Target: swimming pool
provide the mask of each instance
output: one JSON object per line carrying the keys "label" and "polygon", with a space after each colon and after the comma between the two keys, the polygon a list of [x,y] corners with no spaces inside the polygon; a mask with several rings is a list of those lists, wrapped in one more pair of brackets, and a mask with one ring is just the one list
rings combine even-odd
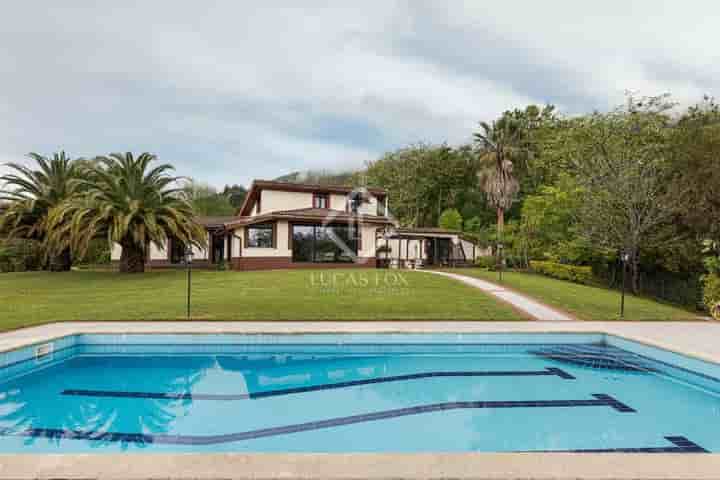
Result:
{"label": "swimming pool", "polygon": [[520,452],[533,451],[693,453],[720,452],[720,366],[604,334],[467,334],[149,335],[73,335],[1,355],[0,382],[0,453],[223,452]]}

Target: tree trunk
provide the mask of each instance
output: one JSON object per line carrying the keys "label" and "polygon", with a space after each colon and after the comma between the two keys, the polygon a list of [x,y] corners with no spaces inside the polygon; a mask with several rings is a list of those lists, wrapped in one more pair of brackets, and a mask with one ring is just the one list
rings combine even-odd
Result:
{"label": "tree trunk", "polygon": [[504,209],[502,208],[498,208],[497,211],[497,227],[498,241],[502,242],[502,235],[504,227]]}
{"label": "tree trunk", "polygon": [[65,249],[59,254],[51,259],[49,263],[49,270],[55,272],[70,271],[72,264],[72,260],[71,253],[69,249]]}
{"label": "tree trunk", "polygon": [[131,243],[121,244],[122,250],[120,261],[120,272],[125,273],[143,273],[145,270],[145,253],[143,248]]}
{"label": "tree trunk", "polygon": [[631,262],[631,284],[632,292],[636,295],[638,294],[640,289],[639,284],[639,260],[636,255],[633,255]]}
{"label": "tree trunk", "polygon": [[499,248],[499,246],[503,241],[504,217],[504,208],[497,208],[497,242],[498,246],[497,251],[497,267],[502,270],[503,266],[502,254],[503,248]]}

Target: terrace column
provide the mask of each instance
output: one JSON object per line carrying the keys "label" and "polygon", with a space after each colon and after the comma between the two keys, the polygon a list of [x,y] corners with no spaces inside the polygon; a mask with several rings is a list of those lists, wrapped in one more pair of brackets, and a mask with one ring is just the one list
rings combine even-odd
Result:
{"label": "terrace column", "polygon": [[398,250],[397,254],[398,268],[400,267],[401,255],[401,249],[402,239],[400,236],[398,239]]}

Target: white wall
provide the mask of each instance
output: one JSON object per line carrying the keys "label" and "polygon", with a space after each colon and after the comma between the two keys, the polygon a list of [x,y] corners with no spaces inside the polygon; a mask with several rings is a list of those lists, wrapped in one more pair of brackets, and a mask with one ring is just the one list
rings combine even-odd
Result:
{"label": "white wall", "polygon": [[376,249],[376,232],[379,227],[372,225],[368,225],[364,224],[360,226],[361,242],[361,248],[358,252],[358,257],[375,257]]}
{"label": "white wall", "polygon": [[[270,190],[262,190],[260,196],[260,214],[269,213],[275,211],[292,210],[306,208],[312,208],[312,202],[313,194],[310,192],[290,192]],[[252,216],[256,215],[256,209],[253,209]]]}
{"label": "white wall", "polygon": [[345,211],[346,207],[347,200],[347,196],[343,194],[330,194],[330,209],[335,210]]}
{"label": "white wall", "polygon": [[[460,240],[461,244],[466,257],[469,260],[473,259],[473,244],[466,240]],[[475,260],[482,257],[491,256],[492,254],[492,249],[488,247],[489,248],[483,248],[479,246],[475,246]]]}
{"label": "white wall", "polygon": [[[168,260],[168,255],[165,244],[162,248],[158,248],[153,244],[150,245],[149,258],[151,260]],[[208,250],[199,248],[194,246],[193,249],[193,260],[207,260],[209,257]],[[122,247],[117,243],[113,245],[111,252],[111,261],[119,261],[121,257]]]}
{"label": "white wall", "polygon": [[242,241],[243,235],[243,227],[237,229],[232,232],[232,258],[237,258],[241,256]]}
{"label": "white wall", "polygon": [[[313,192],[290,192],[271,190],[262,190],[260,196],[260,214],[270,213],[274,211],[292,210],[313,207]],[[334,193],[330,195],[330,208],[334,210],[346,211],[347,195]],[[377,215],[377,207],[378,199],[372,195],[369,195],[368,203],[363,202],[359,208],[359,213],[369,215]],[[251,216],[258,215],[257,211],[254,207],[251,212]]]}

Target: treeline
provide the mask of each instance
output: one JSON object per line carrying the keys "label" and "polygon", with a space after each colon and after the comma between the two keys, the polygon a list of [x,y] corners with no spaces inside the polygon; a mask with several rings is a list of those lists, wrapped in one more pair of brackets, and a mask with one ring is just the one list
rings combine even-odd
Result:
{"label": "treeline", "polygon": [[275,178],[276,181],[295,183],[305,183],[325,185],[347,185],[353,183],[354,172],[341,172],[329,170],[308,170],[294,172]]}
{"label": "treeline", "polygon": [[596,276],[611,285],[620,284],[622,267],[627,267],[629,287],[636,292],[645,292],[691,305],[701,298],[699,280],[703,274],[718,274],[717,261],[720,236],[720,110],[712,98],[706,98],[689,108],[681,109],[666,95],[657,97],[628,97],[625,104],[611,111],[572,117],[558,114],[552,106],[526,108],[508,111],[492,123],[481,123],[472,144],[455,147],[421,144],[400,149],[368,163],[366,170],[357,174],[355,181],[388,188],[392,213],[405,225],[416,226],[457,225],[495,249],[502,243],[507,266],[527,268],[533,260],[592,267]]}
{"label": "treeline", "polygon": [[234,216],[242,204],[247,193],[246,187],[237,184],[226,185],[221,191],[212,186],[193,180],[189,180],[183,187],[184,193],[190,201],[193,207],[195,214],[201,216]]}

